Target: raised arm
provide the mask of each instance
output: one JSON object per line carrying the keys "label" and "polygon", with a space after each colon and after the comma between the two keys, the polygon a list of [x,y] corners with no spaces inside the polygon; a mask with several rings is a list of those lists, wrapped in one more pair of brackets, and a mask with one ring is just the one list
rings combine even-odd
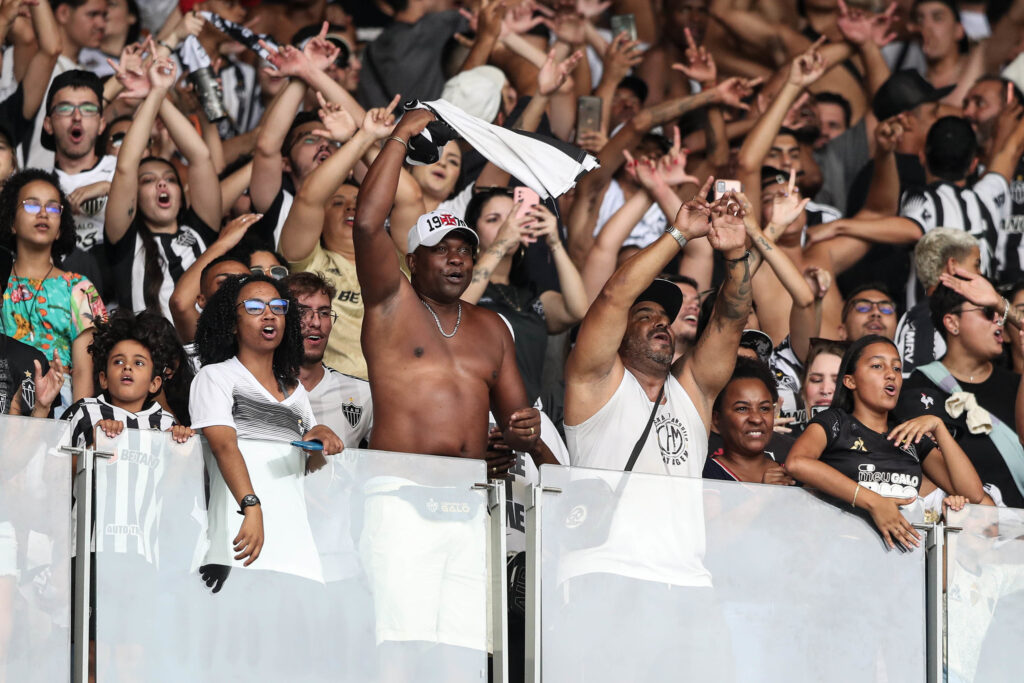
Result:
{"label": "raised arm", "polygon": [[38,2],[31,7],[32,21],[38,41],[39,48],[30,60],[22,82],[23,88],[23,116],[29,120],[33,119],[44,101],[53,69],[62,51],[62,42],[50,3],[46,2]]}
{"label": "raised arm", "polygon": [[537,204],[526,215],[534,221],[531,230],[534,238],[538,239],[542,237],[546,242],[554,262],[559,282],[560,291],[551,290],[541,293],[540,297],[544,308],[547,329],[549,334],[559,334],[581,321],[587,311],[589,303],[579,271],[568,256],[561,242],[558,221],[554,214],[544,204]]}
{"label": "raised arm", "polygon": [[215,231],[219,231],[222,217],[222,209],[219,179],[210,150],[190,121],[176,108],[169,98],[164,98],[159,109],[160,117],[177,148],[184,156],[188,162],[189,175],[188,188],[189,205],[204,223]]}
{"label": "raised arm", "polygon": [[156,117],[176,75],[176,66],[170,59],[159,59],[150,64],[147,85],[149,90],[137,111],[134,119],[126,134],[120,149],[105,211],[104,231],[107,242],[112,244],[120,241],[130,226],[135,216],[138,190],[138,167],[147,146]]}
{"label": "raised arm", "polygon": [[306,92],[306,85],[302,78],[309,68],[308,61],[304,54],[292,46],[282,46],[279,51],[270,53],[271,62],[281,73],[292,77],[288,84],[277,96],[264,114],[254,152],[252,179],[250,194],[254,210],[265,211],[269,209],[281,188],[283,168],[283,147],[287,134]]}
{"label": "raised arm", "polygon": [[399,268],[394,245],[385,228],[385,221],[392,207],[408,142],[413,137],[421,132],[434,117],[428,110],[419,109],[406,112],[368,171],[359,190],[353,236],[356,255],[357,273],[366,307],[379,305],[397,296],[403,276]]}
{"label": "raised arm", "polygon": [[902,138],[904,130],[903,121],[903,113],[878,124],[875,130],[875,142],[873,173],[864,207],[857,214],[857,218],[872,218],[896,215],[899,211],[900,180],[896,160],[896,148]]}
{"label": "raised arm", "polygon": [[1008,181],[1012,179],[1014,171],[1021,157],[1022,147],[1024,147],[1024,118],[1021,118],[1024,110],[1019,103],[1015,102],[1011,105],[1007,105],[1001,113],[998,122],[997,136],[1002,142],[996,149],[990,161],[988,171],[999,174]]}
{"label": "raised arm", "polygon": [[282,255],[291,262],[301,261],[307,258],[319,241],[322,233],[326,203],[348,176],[351,170],[378,138],[374,133],[374,114],[379,111],[385,118],[393,121],[392,111],[397,102],[396,98],[386,110],[372,110],[365,116],[363,128],[357,129],[350,115],[339,104],[329,103],[318,93],[321,108],[320,115],[326,129],[315,132],[345,144],[340,149],[325,160],[306,180],[296,195],[290,212],[282,229],[280,247]]}
{"label": "raised arm", "polygon": [[[681,244],[668,232],[627,261],[613,274],[587,312],[580,327],[576,345],[566,363],[566,422],[576,425],[587,419],[608,399],[621,379],[624,368],[617,352],[628,324],[629,311],[634,301],[681,249]],[[710,208],[703,199],[714,181],[710,177],[696,197],[681,206],[673,224],[686,240],[696,239],[708,233]]]}
{"label": "raised arm", "polygon": [[589,302],[595,300],[610,277],[615,271],[619,252],[624,241],[643,217],[652,204],[651,197],[644,191],[639,191],[627,200],[605,223],[586,256],[581,272]]}
{"label": "raised arm", "polygon": [[712,404],[715,398],[729,380],[733,371],[740,339],[752,306],[751,274],[742,205],[733,192],[728,192],[711,206],[711,227],[708,238],[715,250],[721,252],[725,260],[726,277],[719,291],[709,323],[697,343],[693,352],[677,360],[672,372],[690,395],[706,425],[710,424]]}
{"label": "raised arm", "polygon": [[531,217],[518,215],[522,205],[521,201],[515,203],[499,229],[496,237],[474,264],[473,275],[470,284],[460,298],[469,303],[476,304],[485,291],[491,275],[500,263],[507,255],[516,251],[522,244],[524,239],[530,235],[529,225],[532,221]]}

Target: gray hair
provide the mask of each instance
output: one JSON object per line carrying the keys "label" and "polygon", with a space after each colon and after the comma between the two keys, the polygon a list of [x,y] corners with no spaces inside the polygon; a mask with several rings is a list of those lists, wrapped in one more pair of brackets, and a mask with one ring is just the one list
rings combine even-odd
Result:
{"label": "gray hair", "polygon": [[978,240],[962,229],[942,227],[938,227],[926,232],[917,243],[914,249],[914,261],[918,279],[923,288],[927,290],[938,285],[940,275],[945,269],[947,261],[951,258],[958,261],[966,257],[974,248],[979,247]]}

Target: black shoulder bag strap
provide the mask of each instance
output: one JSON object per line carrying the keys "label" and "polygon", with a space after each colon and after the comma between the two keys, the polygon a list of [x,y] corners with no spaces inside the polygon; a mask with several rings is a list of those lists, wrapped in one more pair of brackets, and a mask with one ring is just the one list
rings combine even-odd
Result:
{"label": "black shoulder bag strap", "polygon": [[[646,442],[659,406],[664,395],[665,385],[663,384],[655,401],[648,421],[643,432],[635,445],[629,458],[624,471],[631,472]],[[666,377],[666,384],[669,378]]]}

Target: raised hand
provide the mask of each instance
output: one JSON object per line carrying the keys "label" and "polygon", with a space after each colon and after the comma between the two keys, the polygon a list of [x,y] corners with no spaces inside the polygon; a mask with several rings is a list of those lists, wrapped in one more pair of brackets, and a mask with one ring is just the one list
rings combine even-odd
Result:
{"label": "raised hand", "polygon": [[547,19],[545,22],[559,40],[572,46],[581,45],[585,42],[585,20],[583,16],[576,12],[559,12],[553,21]]}
{"label": "raised hand", "polygon": [[641,63],[643,59],[643,53],[638,49],[640,45],[639,41],[631,41],[624,31],[614,37],[603,57],[603,69],[606,77],[612,82],[617,83],[628,74],[631,69]]}
{"label": "raised hand", "polygon": [[276,49],[262,40],[258,43],[267,51],[267,60],[272,66],[263,70],[270,75],[304,78],[308,73],[310,66],[309,60],[303,52],[290,45],[283,45]]}
{"label": "raised hand", "polygon": [[115,77],[124,89],[118,96],[122,98],[140,99],[145,98],[149,91],[150,83],[143,65],[143,46],[139,44],[129,44],[122,50],[119,62],[108,59],[108,63],[114,70]]}
{"label": "raised hand", "polygon": [[678,127],[673,125],[673,143],[668,153],[662,156],[657,163],[657,171],[669,186],[676,187],[688,183],[698,184],[699,180],[686,172],[687,157],[689,152],[681,147],[681,139]]}
{"label": "raised hand", "polygon": [[150,66],[148,72],[149,79],[152,89],[159,91],[166,92],[173,88],[177,78],[177,67],[174,61],[169,58],[157,58]]}
{"label": "raised hand", "polygon": [[989,281],[982,275],[969,272],[955,265],[952,273],[944,272],[940,274],[940,282],[947,287],[977,306],[988,306],[997,307],[1001,314],[1003,307],[1003,299]]}
{"label": "raised hand", "polygon": [[709,176],[705,183],[691,199],[681,205],[673,221],[673,226],[682,233],[687,241],[710,234],[711,205],[707,202],[706,197],[714,182],[713,176]]}
{"label": "raised hand", "polygon": [[749,206],[749,201],[745,197],[741,200],[736,192],[729,191],[710,205],[711,227],[708,233],[708,239],[714,249],[723,252],[729,252],[745,248],[747,238],[744,220],[746,213],[743,208],[744,204]]}
{"label": "raised hand", "polygon": [[833,279],[830,270],[816,266],[809,266],[803,272],[803,277],[808,284],[815,298],[819,300],[823,299],[832,284]]}
{"label": "raised hand", "polygon": [[809,202],[810,198],[801,199],[799,189],[795,184],[796,174],[795,170],[791,169],[787,188],[784,193],[777,193],[772,199],[772,218],[771,223],[784,229],[800,217]]}
{"label": "raised hand", "polygon": [[703,46],[698,47],[689,28],[684,29],[687,47],[684,53],[688,64],[674,63],[672,68],[683,73],[689,78],[700,83],[710,83],[715,81],[717,77],[717,68],[711,53]]}
{"label": "raised hand", "polygon": [[905,114],[901,114],[881,122],[876,128],[876,145],[886,152],[891,153],[895,151],[903,136],[905,129]]}
{"label": "raised hand", "polygon": [[436,119],[433,113],[426,109],[414,109],[405,112],[395,128],[395,134],[407,142],[413,137],[423,131],[430,122]]}
{"label": "raised hand", "polygon": [[478,24],[477,33],[495,38],[499,37],[504,29],[503,23],[508,10],[505,0],[494,0],[481,6],[478,16]]}
{"label": "raised hand", "polygon": [[526,216],[532,220],[532,224],[530,228],[532,237],[536,240],[543,237],[549,247],[554,247],[562,243],[557,219],[554,215],[545,205],[538,203],[532,207],[527,211]]}
{"label": "raised hand", "polygon": [[50,409],[64,384],[65,370],[58,353],[54,351],[48,372],[44,374],[39,360],[33,360],[34,367],[35,405],[49,413]]}
{"label": "raised hand", "polygon": [[595,155],[599,153],[608,142],[608,138],[604,133],[599,130],[585,130],[575,142],[581,148]]}
{"label": "raised hand", "polygon": [[652,190],[661,185],[665,185],[665,180],[660,174],[657,167],[657,163],[653,160],[648,158],[634,159],[628,150],[624,150],[623,154],[626,160],[625,169],[632,179],[647,190]]}
{"label": "raised hand", "polygon": [[875,15],[872,19],[871,25],[872,29],[871,37],[873,42],[879,47],[884,47],[897,38],[897,33],[891,30],[896,20],[895,16],[898,9],[898,3],[894,0],[883,13]]}
{"label": "raised hand", "polygon": [[763,79],[759,77],[752,79],[745,79],[737,77],[732,77],[717,85],[714,90],[717,102],[745,111],[749,110],[750,106],[743,101],[753,93],[755,87],[761,83]]}
{"label": "raised hand", "polygon": [[605,12],[612,4],[610,0],[603,1],[601,0],[576,0],[575,6],[576,12],[588,20],[592,20]]}
{"label": "raised hand", "polygon": [[174,34],[178,41],[182,41],[189,35],[193,35],[198,36],[207,21],[196,11],[194,10],[183,15],[181,19],[174,30]]}
{"label": "raised hand", "polygon": [[324,21],[318,35],[307,41],[302,50],[303,54],[312,68],[324,71],[332,65],[340,52],[339,47],[326,39],[329,23]]}
{"label": "raised hand", "polygon": [[792,63],[788,80],[792,84],[803,88],[812,84],[822,76],[826,69],[826,61],[820,50],[826,39],[823,35],[803,53],[797,56]]}
{"label": "raised hand", "polygon": [[394,110],[400,101],[401,95],[396,95],[387,107],[367,110],[362,123],[361,127],[363,131],[369,134],[376,140],[381,140],[391,135],[395,129],[395,121]]}
{"label": "raised hand", "polygon": [[[530,0],[528,0],[515,7],[509,8],[504,17],[501,34],[502,37],[512,34],[523,34],[544,22],[544,13],[550,16],[554,14],[551,10]],[[535,12],[542,12],[536,15]]]}
{"label": "raised hand", "polygon": [[519,215],[522,207],[522,200],[514,204],[510,212],[500,227],[491,248],[500,249],[503,257],[515,251],[520,244],[527,246],[536,241],[536,237],[533,233],[532,227],[536,219],[529,215]]}
{"label": "raised hand", "polygon": [[539,95],[547,96],[555,92],[565,84],[572,71],[583,57],[583,52],[579,50],[575,51],[562,61],[556,63],[556,49],[551,49],[544,64],[542,65],[537,78]]}
{"label": "raised hand", "polygon": [[244,237],[248,229],[262,218],[264,214],[252,213],[241,215],[227,223],[221,230],[216,241],[227,250],[229,250],[237,246]]}
{"label": "raised hand", "polygon": [[325,127],[324,129],[316,129],[312,133],[341,143],[347,142],[353,136],[357,129],[356,123],[350,114],[340,104],[326,101],[322,94],[318,90],[317,97],[320,107],[318,114]]}

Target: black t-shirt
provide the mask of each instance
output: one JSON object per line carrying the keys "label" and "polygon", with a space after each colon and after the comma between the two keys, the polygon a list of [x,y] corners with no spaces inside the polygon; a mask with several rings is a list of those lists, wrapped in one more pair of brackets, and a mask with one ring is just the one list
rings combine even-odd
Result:
{"label": "black t-shirt", "polygon": [[14,396],[20,387],[22,391],[19,409],[22,415],[28,415],[34,407],[35,400],[34,369],[33,360],[39,360],[44,374],[49,370],[48,362],[44,354],[33,347],[18,341],[4,334],[0,334],[0,414],[9,414]]}
{"label": "black t-shirt", "polygon": [[542,375],[547,343],[547,329],[543,306],[539,297],[529,289],[512,285],[499,285],[489,282],[477,305],[500,314],[508,320],[514,333],[517,366],[524,382],[530,405],[534,403],[540,394],[543,379]]}
{"label": "black t-shirt", "polygon": [[831,408],[813,417],[811,422],[824,428],[827,444],[819,459],[859,484],[885,497],[896,498],[917,497],[923,474],[921,464],[937,445],[925,435],[920,442],[898,447],[888,440],[886,436],[867,427],[850,414],[838,409]]}
{"label": "black t-shirt", "polygon": [[[983,434],[973,435],[967,430],[966,413],[955,419],[950,417],[945,408],[947,393],[933,384],[924,374],[916,370],[905,380],[895,413],[901,421],[925,414],[940,416],[954,438],[968,456],[983,482],[998,487],[1007,507],[1024,508],[1024,494],[1018,489],[1006,463],[991,439]],[[979,383],[957,382],[963,391],[973,393],[980,407],[984,408],[1012,429],[1016,430],[1014,408],[1020,375],[996,367],[986,381]]]}
{"label": "black t-shirt", "polygon": [[34,129],[34,120],[25,119],[23,115],[24,99],[23,85],[19,84],[14,93],[0,103],[0,128],[11,136],[10,143],[14,146],[24,143],[28,143]]}
{"label": "black t-shirt", "polygon": [[[717,461],[717,457],[723,454],[724,446],[722,437],[717,432],[711,431],[709,435],[708,456],[702,474],[702,478],[731,481],[739,481],[728,469]],[[780,465],[784,464],[795,439],[789,435],[773,432],[772,437],[764,450],[764,454]]]}

